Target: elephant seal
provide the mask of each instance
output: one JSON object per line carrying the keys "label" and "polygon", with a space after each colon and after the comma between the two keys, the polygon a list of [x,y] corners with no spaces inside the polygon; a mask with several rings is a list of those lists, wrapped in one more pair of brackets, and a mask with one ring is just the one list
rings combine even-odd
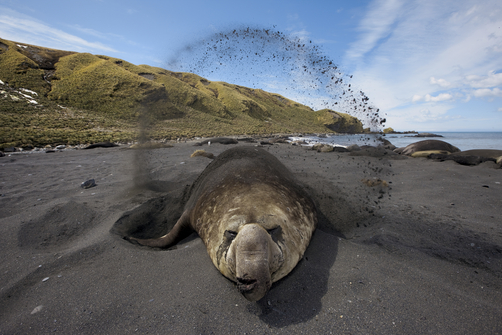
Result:
{"label": "elephant seal", "polygon": [[206,168],[191,187],[190,194],[183,213],[171,231],[162,237],[150,239],[125,238],[133,242],[152,247],[168,247],[174,245],[193,231],[197,232],[205,245],[212,262],[225,277],[237,283],[239,291],[250,301],[258,301],[267,293],[273,283],[287,275],[302,258],[317,224],[317,215],[314,203],[294,178],[291,172],[275,157],[263,149],[252,147],[237,147],[223,152],[212,162]]}
{"label": "elephant seal", "polygon": [[498,157],[502,156],[502,150],[490,149],[472,149],[474,150],[469,150],[463,151],[456,153],[456,155],[463,156],[478,156],[484,158],[491,158],[496,160]]}
{"label": "elephant seal", "polygon": [[205,140],[204,141],[195,143],[194,146],[201,146],[205,144],[211,145],[209,144],[213,143],[218,143],[227,145],[230,144],[238,144],[238,140],[231,138],[220,137],[218,138],[213,138]]}
{"label": "elephant seal", "polygon": [[90,144],[89,146],[82,148],[85,149],[103,148],[115,147],[120,146],[114,143],[108,142],[100,142],[98,143]]}
{"label": "elephant seal", "polygon": [[424,157],[426,158],[430,156],[431,155],[449,155],[449,153],[448,151],[436,150],[428,150],[426,151],[415,151],[412,155],[411,153],[411,157],[417,158],[418,157]]}
{"label": "elephant seal", "polygon": [[404,148],[398,148],[394,150],[394,152],[405,155],[411,156],[414,152],[421,151],[445,151],[451,153],[459,152],[460,150],[456,147],[446,142],[438,140],[424,140],[410,144]]}
{"label": "elephant seal", "polygon": [[453,154],[438,154],[430,155],[429,158],[435,159],[443,161],[446,160],[453,160],[458,163],[462,165],[467,165],[471,166],[476,165],[488,161],[492,161],[500,166],[501,164],[497,163],[502,155],[502,150],[486,149],[474,149],[472,150],[463,151]]}

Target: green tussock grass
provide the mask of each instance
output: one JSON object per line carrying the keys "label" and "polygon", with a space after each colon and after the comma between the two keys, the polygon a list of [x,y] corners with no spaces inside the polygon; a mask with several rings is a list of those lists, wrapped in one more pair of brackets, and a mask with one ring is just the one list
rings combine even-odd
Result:
{"label": "green tussock grass", "polygon": [[136,118],[139,105],[143,102],[148,94],[154,94],[158,90],[163,91],[162,86],[130,72],[111,61],[89,54],[74,54],[60,59],[56,66],[56,72],[49,98],[59,103],[92,111],[115,118],[129,120]]}
{"label": "green tussock grass", "polygon": [[38,99],[42,104],[34,105],[24,101],[14,101],[7,96],[0,97],[1,108],[0,119],[0,147],[7,147],[37,146],[65,144],[73,145],[106,141],[121,142],[131,141],[137,138],[137,123],[121,123],[86,111],[73,108],[63,108],[48,99]]}
{"label": "green tussock grass", "polygon": [[346,113],[336,112],[328,109],[324,109],[316,112],[318,115],[318,120],[323,123],[323,125],[333,131],[343,133],[363,133],[364,131],[362,122],[358,119]]}
{"label": "green tussock grass", "polygon": [[[310,108],[276,94],[222,82],[213,82],[192,73],[182,73],[145,65],[137,65],[112,57],[54,50],[31,46],[20,48],[13,42],[0,40],[0,79],[8,83],[7,92],[1,95],[0,122],[0,147],[28,145],[92,143],[103,141],[125,142],[137,139],[140,128],[147,129],[147,137],[154,139],[168,139],[233,135],[256,135],[278,133],[299,133],[362,132],[361,121],[346,114],[325,110],[315,112]],[[22,87],[38,92],[38,105],[30,104],[23,100],[13,101],[11,97],[15,89]]]}
{"label": "green tussock grass", "polygon": [[30,88],[45,95],[50,89],[50,85],[46,82],[43,79],[45,72],[37,63],[23,54],[24,49],[15,43],[0,39],[0,80],[7,82],[12,86]]}

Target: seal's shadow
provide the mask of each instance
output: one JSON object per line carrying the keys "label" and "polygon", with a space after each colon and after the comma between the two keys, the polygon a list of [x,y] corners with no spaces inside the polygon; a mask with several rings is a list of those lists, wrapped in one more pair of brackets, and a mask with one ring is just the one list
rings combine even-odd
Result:
{"label": "seal's shadow", "polygon": [[337,257],[339,239],[353,235],[354,230],[358,230],[358,222],[366,220],[369,214],[357,212],[357,208],[361,206],[361,198],[366,198],[367,190],[363,188],[352,191],[358,196],[352,197],[331,182],[317,175],[298,178],[316,204],[318,215],[318,226],[306,251],[303,258],[289,275],[273,285],[271,289],[264,298],[254,305],[249,305],[248,309],[258,315],[265,322],[273,327],[281,328],[292,324],[301,323],[313,318],[321,312],[322,306],[322,299],[329,289],[329,276]]}
{"label": "seal's shadow", "polygon": [[338,237],[326,233],[321,230],[317,230],[314,234],[310,244],[303,258],[289,275],[273,285],[271,289],[263,299],[253,305],[249,305],[248,309],[256,314],[259,314],[261,320],[274,327],[283,327],[292,324],[304,322],[314,317],[321,311],[322,305],[321,298],[329,291],[328,282],[330,271],[337,257],[338,243]]}

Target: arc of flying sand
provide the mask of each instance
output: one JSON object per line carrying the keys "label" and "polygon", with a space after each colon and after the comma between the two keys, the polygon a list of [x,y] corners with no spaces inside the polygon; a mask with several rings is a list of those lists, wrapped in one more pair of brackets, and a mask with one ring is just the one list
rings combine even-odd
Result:
{"label": "arc of flying sand", "polygon": [[[300,37],[289,36],[275,29],[240,27],[220,31],[188,44],[179,50],[168,63],[168,67],[173,67],[180,71],[190,72],[206,77],[219,75],[225,77],[236,78],[232,81],[236,83],[260,77],[261,82],[250,81],[250,85],[244,84],[255,88],[261,88],[264,84],[263,78],[273,77],[273,83],[280,81],[286,84],[284,89],[304,101],[298,101],[313,108],[317,107],[333,109],[350,114],[362,120],[365,124],[373,129],[380,129],[387,120],[380,116],[380,110],[369,103],[369,99],[363,91],[355,89],[350,82],[352,75],[346,74],[324,54],[321,47],[310,40],[306,40]],[[299,99],[293,96],[294,101]]]}

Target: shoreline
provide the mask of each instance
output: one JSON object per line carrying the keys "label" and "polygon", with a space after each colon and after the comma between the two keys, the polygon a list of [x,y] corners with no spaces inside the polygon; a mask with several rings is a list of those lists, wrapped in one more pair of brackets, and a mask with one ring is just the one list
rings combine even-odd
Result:
{"label": "shoreline", "polygon": [[[359,134],[343,133],[311,133],[276,133],[272,134],[252,135],[236,135],[205,137],[182,138],[166,140],[149,140],[144,143],[164,143],[168,144],[185,143],[195,143],[212,139],[225,138],[236,139],[237,141],[241,141],[249,139],[257,141],[264,140],[269,140],[286,138],[305,137],[305,138],[312,137],[326,138],[332,136],[345,136],[358,135],[362,136],[367,135],[381,136],[384,134],[378,133],[363,133]],[[43,152],[46,150],[75,150],[84,149],[88,146],[96,143],[84,143],[82,144],[72,145],[62,144],[52,145],[48,144],[43,147],[35,147],[31,146],[25,147],[15,147],[1,148],[0,152],[7,153],[20,153]],[[141,143],[141,141],[128,141],[126,142],[99,142],[102,143],[111,143],[123,147]]]}

